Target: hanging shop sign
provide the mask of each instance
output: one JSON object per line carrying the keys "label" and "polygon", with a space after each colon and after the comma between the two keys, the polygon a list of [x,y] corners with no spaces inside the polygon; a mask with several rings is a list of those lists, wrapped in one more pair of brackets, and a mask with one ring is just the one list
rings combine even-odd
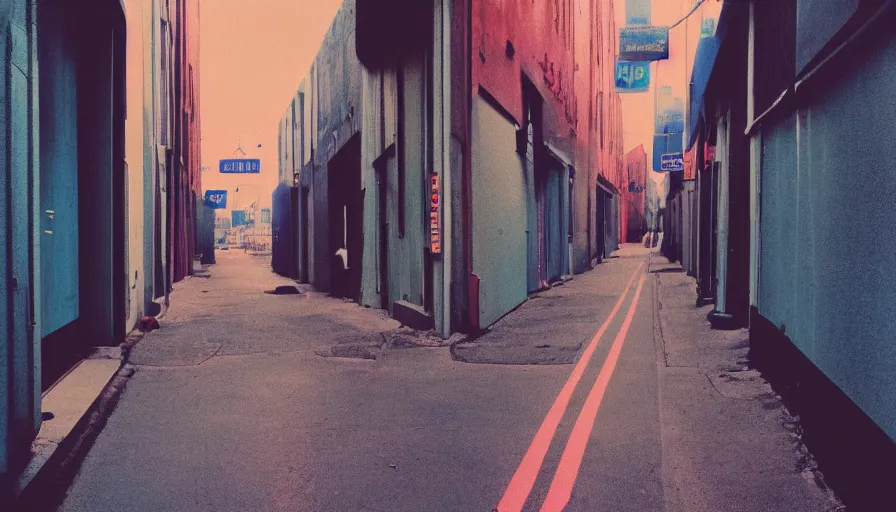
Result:
{"label": "hanging shop sign", "polygon": [[204,198],[204,204],[214,209],[222,209],[226,208],[227,202],[227,190],[206,190]]}
{"label": "hanging shop sign", "polygon": [[626,25],[649,25],[651,21],[651,0],[625,0]]}
{"label": "hanging shop sign", "polygon": [[636,93],[648,91],[650,82],[649,66],[650,62],[639,62],[617,61],[615,82],[616,84],[616,91],[620,93]]}
{"label": "hanging shop sign", "polygon": [[628,26],[620,29],[619,46],[620,50],[619,61],[644,61],[665,60],[669,58],[668,27],[640,26]]}
{"label": "hanging shop sign", "polygon": [[684,164],[683,155],[680,151],[676,153],[661,154],[661,172],[680,172],[684,170]]}
{"label": "hanging shop sign", "polygon": [[256,174],[260,173],[260,159],[224,159],[219,161],[219,169],[220,173],[231,174]]}
{"label": "hanging shop sign", "polygon": [[430,253],[434,255],[441,253],[441,241],[439,220],[440,212],[439,175],[435,173],[430,173],[430,219],[429,223],[430,239]]}

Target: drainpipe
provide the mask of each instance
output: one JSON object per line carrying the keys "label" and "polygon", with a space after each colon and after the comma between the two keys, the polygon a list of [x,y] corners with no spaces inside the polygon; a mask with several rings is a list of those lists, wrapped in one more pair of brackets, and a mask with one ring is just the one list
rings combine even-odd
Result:
{"label": "drainpipe", "polygon": [[464,262],[466,270],[468,300],[467,305],[467,324],[468,332],[474,332],[479,330],[479,276],[474,274],[472,262],[473,254],[472,247],[473,243],[472,222],[472,172],[471,149],[473,143],[472,138],[472,104],[473,100],[472,53],[472,30],[473,0],[465,0],[465,32],[464,59],[466,66],[466,87],[464,93],[464,133],[462,188],[462,205]]}
{"label": "drainpipe", "polygon": [[440,203],[442,210],[441,224],[442,228],[442,254],[443,272],[442,295],[442,326],[443,334],[447,336],[452,332],[451,320],[452,260],[452,197],[450,163],[451,115],[451,54],[450,50],[451,38],[451,0],[442,0],[441,5],[442,10],[441,17],[441,94],[442,104],[441,109],[442,137],[441,168],[442,190]]}

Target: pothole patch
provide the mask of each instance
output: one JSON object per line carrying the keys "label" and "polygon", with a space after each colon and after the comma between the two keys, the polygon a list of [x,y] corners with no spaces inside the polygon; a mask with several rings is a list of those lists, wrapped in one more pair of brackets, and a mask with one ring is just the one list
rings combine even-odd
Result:
{"label": "pothole patch", "polygon": [[321,357],[334,358],[362,359],[363,360],[376,360],[381,350],[381,346],[368,344],[342,344],[316,350],[315,353]]}
{"label": "pothole patch", "polygon": [[419,331],[409,328],[403,328],[396,330],[383,333],[386,348],[395,349],[399,349],[423,347],[444,347],[451,344],[452,339],[443,339],[433,331]]}

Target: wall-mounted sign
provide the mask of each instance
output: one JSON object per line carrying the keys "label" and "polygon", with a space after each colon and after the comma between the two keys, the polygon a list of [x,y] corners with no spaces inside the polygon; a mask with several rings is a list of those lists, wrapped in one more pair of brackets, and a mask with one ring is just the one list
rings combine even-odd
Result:
{"label": "wall-mounted sign", "polygon": [[680,172],[684,170],[684,161],[682,153],[678,152],[678,153],[661,154],[661,172]]}
{"label": "wall-mounted sign", "polygon": [[440,209],[439,175],[435,173],[431,173],[430,178],[430,220],[429,224],[430,230],[430,254],[441,254],[441,249],[440,224],[439,225]]}
{"label": "wall-mounted sign", "polygon": [[616,84],[616,91],[620,93],[635,93],[648,91],[650,82],[649,66],[650,62],[639,62],[617,61],[615,82]]}
{"label": "wall-mounted sign", "polygon": [[649,25],[651,21],[651,0],[625,0],[626,25]]}
{"label": "wall-mounted sign", "polygon": [[260,173],[260,159],[225,159],[219,161],[219,169],[220,173],[237,174],[253,174]]}
{"label": "wall-mounted sign", "polygon": [[668,33],[668,27],[641,26],[628,26],[620,29],[619,46],[620,50],[619,61],[643,61],[664,60],[669,58]]}
{"label": "wall-mounted sign", "polygon": [[227,202],[227,190],[206,190],[204,198],[204,204],[214,209],[222,209],[226,208]]}
{"label": "wall-mounted sign", "polygon": [[705,164],[710,166],[715,159],[715,146],[711,145],[707,142],[705,145],[704,154],[705,152]]}

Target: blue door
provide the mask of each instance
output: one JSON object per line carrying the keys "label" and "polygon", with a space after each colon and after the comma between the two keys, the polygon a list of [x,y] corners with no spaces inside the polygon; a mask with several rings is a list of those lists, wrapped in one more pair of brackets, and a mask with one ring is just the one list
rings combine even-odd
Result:
{"label": "blue door", "polygon": [[78,175],[76,69],[76,52],[73,39],[69,35],[63,9],[58,4],[41,10],[42,28],[39,39],[40,107],[40,158],[41,272],[41,327],[43,337],[79,318],[79,296]]}
{"label": "blue door", "polygon": [[545,198],[545,236],[546,246],[545,251],[547,262],[547,282],[552,282],[558,279],[562,273],[563,249],[566,239],[563,235],[562,223],[563,205],[562,196],[563,190],[562,175],[560,171],[552,169],[548,174]]}

